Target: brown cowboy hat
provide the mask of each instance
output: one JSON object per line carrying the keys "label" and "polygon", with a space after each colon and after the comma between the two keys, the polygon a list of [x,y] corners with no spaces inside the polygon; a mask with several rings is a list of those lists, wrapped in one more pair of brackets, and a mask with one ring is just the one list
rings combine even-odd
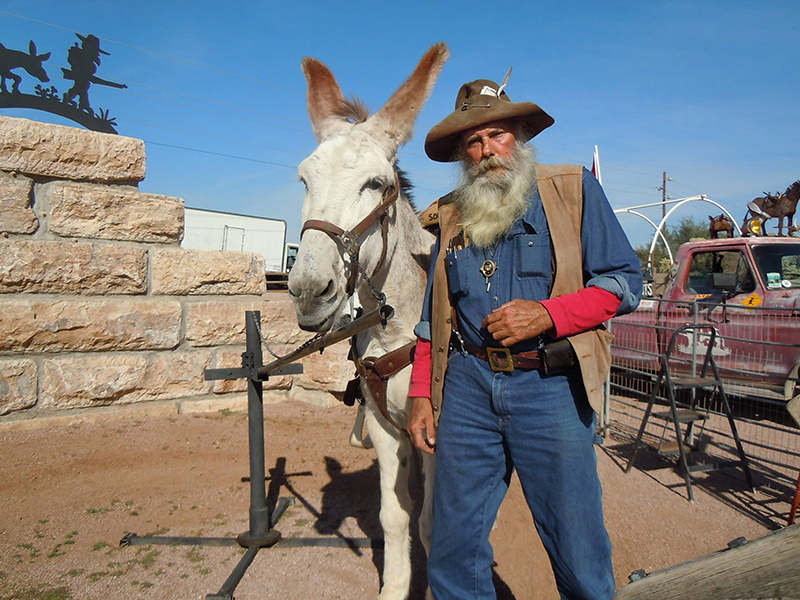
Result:
{"label": "brown cowboy hat", "polygon": [[520,141],[526,142],[554,123],[554,119],[533,102],[512,103],[503,89],[506,85],[500,86],[491,80],[480,79],[462,85],[457,96],[454,111],[431,129],[426,138],[425,145],[426,154],[434,161],[443,162],[452,162],[458,160],[457,147],[461,133],[475,127],[496,121],[508,120],[521,121],[523,125]]}

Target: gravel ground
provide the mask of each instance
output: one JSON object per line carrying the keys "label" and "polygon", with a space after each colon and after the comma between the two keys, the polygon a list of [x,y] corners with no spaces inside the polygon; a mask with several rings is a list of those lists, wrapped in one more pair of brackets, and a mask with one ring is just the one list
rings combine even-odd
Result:
{"label": "gravel ground", "polygon": [[[247,421],[244,413],[222,411],[206,414],[105,416],[98,420],[20,430],[0,426],[0,600],[196,599],[219,590],[244,551],[236,547],[154,546],[118,546],[123,534],[232,537],[248,529],[249,484],[242,479],[248,476]],[[724,548],[729,541],[742,536],[752,540],[784,525],[789,499],[745,491],[740,473],[697,475],[696,502],[690,505],[681,479],[667,461],[645,451],[630,474],[623,473],[629,443],[612,437],[596,450],[604,490],[606,521],[612,540],[618,587],[626,584],[633,569],[652,571]],[[380,537],[378,473],[374,452],[355,449],[346,444],[355,411],[346,407],[322,409],[300,403],[285,402],[266,406],[267,464],[271,496],[293,497],[295,501],[277,525],[284,537]],[[383,558],[380,550],[327,547],[289,548],[278,546],[260,551],[236,590],[236,599],[289,598],[375,598],[379,589]],[[503,600],[558,598],[544,551],[537,539],[517,481],[502,506],[492,538],[495,549],[497,596]],[[424,556],[417,541],[412,552],[415,569],[411,598],[425,597]]]}

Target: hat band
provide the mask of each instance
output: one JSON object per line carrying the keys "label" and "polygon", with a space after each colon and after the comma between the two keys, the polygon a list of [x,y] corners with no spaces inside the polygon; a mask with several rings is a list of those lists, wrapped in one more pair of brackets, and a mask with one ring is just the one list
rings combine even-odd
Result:
{"label": "hat band", "polygon": [[491,108],[491,104],[473,104],[468,102],[464,102],[460,110],[462,111],[466,111],[472,108]]}

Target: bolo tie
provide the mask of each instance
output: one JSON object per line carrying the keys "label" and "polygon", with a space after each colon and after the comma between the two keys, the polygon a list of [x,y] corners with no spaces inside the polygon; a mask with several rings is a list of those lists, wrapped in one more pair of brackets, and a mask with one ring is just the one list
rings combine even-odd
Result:
{"label": "bolo tie", "polygon": [[484,277],[486,282],[486,291],[489,292],[491,284],[491,278],[497,270],[497,264],[493,259],[496,251],[499,244],[499,240],[496,240],[493,247],[490,251],[490,257],[486,258],[486,251],[484,248],[484,257],[485,259],[479,270]]}

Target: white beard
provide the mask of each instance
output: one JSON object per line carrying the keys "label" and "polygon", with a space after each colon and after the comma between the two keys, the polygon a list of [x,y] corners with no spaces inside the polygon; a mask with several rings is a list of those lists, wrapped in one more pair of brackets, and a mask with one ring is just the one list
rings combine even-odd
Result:
{"label": "white beard", "polygon": [[[483,160],[476,166],[462,159],[462,185],[456,191],[454,202],[459,208],[464,229],[471,242],[480,248],[486,248],[492,245],[498,237],[508,232],[512,224],[527,211],[530,201],[530,196],[536,188],[536,167],[535,150],[530,146],[518,142],[511,157],[506,159],[494,156]],[[503,172],[495,168],[499,166],[504,167]]]}

